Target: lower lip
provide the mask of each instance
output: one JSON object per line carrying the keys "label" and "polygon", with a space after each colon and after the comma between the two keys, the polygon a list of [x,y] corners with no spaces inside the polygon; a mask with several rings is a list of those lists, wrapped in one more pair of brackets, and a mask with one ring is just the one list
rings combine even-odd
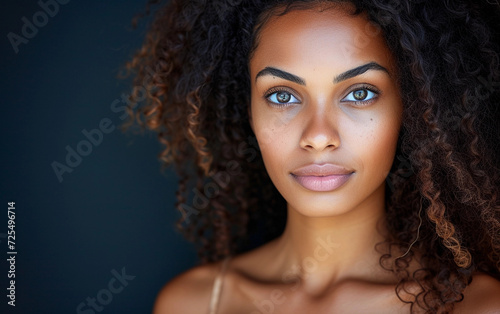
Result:
{"label": "lower lip", "polygon": [[347,182],[350,177],[353,173],[349,174],[341,175],[317,176],[297,176],[292,174],[292,177],[301,185],[308,190],[321,192],[332,191],[337,189]]}

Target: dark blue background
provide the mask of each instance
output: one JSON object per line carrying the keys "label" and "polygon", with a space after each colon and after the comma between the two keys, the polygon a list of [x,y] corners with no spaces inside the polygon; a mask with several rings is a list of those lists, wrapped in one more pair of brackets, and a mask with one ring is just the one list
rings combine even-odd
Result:
{"label": "dark blue background", "polygon": [[[6,35],[10,32],[22,35],[23,15],[30,21],[41,8],[36,1],[7,0],[2,2],[0,12],[1,118],[1,146],[0,259],[0,313],[77,313],[76,308],[89,297],[95,298],[102,289],[108,289],[113,269],[119,272],[125,267],[127,275],[135,276],[121,292],[113,294],[111,302],[103,307],[102,313],[150,313],[157,293],[162,286],[176,274],[196,264],[194,249],[174,228],[178,215],[174,208],[176,181],[175,173],[167,171],[162,174],[157,156],[161,149],[155,134],[122,133],[117,127],[124,122],[111,108],[111,103],[129,92],[130,82],[116,79],[120,69],[141,44],[149,19],[143,19],[136,31],[131,28],[131,20],[135,14],[144,11],[146,0],[96,1],[72,1],[59,7],[59,12],[49,20],[27,44],[21,44],[16,54]],[[115,129],[104,137],[71,173],[64,173],[60,183],[51,165],[55,161],[65,165],[66,146],[76,149],[77,144],[85,138],[81,131],[95,129],[103,118],[111,119]],[[16,201],[16,308],[7,306],[7,222],[7,201]],[[86,305],[83,310],[92,309]]]}

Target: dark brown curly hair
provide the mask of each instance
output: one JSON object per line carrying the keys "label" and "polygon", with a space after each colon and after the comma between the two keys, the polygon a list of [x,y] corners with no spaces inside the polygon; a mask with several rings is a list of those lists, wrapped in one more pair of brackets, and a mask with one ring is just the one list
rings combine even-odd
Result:
{"label": "dark brown curly hair", "polygon": [[[160,142],[166,145],[160,156],[166,165],[173,164],[179,176],[176,207],[183,213],[178,225],[188,238],[197,244],[202,262],[211,262],[252,249],[280,235],[286,222],[286,203],[267,176],[255,137],[249,125],[248,108],[250,102],[249,59],[258,42],[259,30],[271,16],[327,2],[350,2],[356,9],[352,14],[363,13],[382,30],[388,46],[396,58],[404,107],[403,120],[395,161],[386,182],[387,225],[390,235],[386,242],[393,253],[381,253],[380,265],[394,272],[400,279],[395,291],[402,301],[411,303],[412,311],[423,309],[430,313],[444,313],[452,310],[454,303],[461,300],[474,272],[481,271],[500,280],[500,232],[499,171],[500,71],[499,60],[500,26],[500,7],[487,1],[357,0],[348,1],[232,0],[222,1],[190,0],[173,0],[158,8],[144,44],[128,65],[135,78],[132,100],[136,103],[128,109],[132,120],[158,133]],[[422,289],[409,301],[400,297],[409,281],[417,281]],[[418,257],[421,269],[409,271],[410,261]],[[147,10],[159,2],[151,1]]]}

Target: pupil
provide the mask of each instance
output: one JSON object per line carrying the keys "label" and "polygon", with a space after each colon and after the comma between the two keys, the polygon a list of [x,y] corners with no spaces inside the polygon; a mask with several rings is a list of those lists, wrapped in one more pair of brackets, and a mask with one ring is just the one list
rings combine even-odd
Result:
{"label": "pupil", "polygon": [[358,91],[354,91],[353,95],[355,99],[360,100],[361,100],[365,99],[367,95],[367,91],[365,90],[356,90]]}
{"label": "pupil", "polygon": [[289,93],[285,92],[281,92],[277,94],[277,98],[279,102],[283,102],[284,103],[289,101],[291,97]]}

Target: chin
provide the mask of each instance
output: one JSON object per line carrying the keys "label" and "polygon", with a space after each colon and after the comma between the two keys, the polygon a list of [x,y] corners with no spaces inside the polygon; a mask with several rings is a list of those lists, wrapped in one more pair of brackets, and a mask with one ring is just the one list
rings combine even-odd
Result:
{"label": "chin", "polygon": [[300,214],[304,216],[311,217],[331,217],[340,216],[345,214],[353,210],[353,206],[345,206],[347,205],[345,201],[343,202],[326,198],[320,199],[317,197],[313,198],[304,198],[299,202],[295,202],[289,203],[288,208],[295,211]]}

